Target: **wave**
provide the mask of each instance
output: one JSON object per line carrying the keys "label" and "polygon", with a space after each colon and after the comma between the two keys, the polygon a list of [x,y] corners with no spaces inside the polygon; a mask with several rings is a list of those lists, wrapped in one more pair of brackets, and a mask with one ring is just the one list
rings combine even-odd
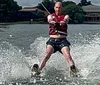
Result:
{"label": "wave", "polygon": [[[95,75],[97,76],[95,78],[99,79],[100,77],[99,72],[100,74],[99,70],[100,70],[98,67],[95,66],[99,66],[100,60],[99,62],[100,51],[99,53],[100,49],[100,40],[99,36],[96,36],[96,35],[91,39],[93,40],[89,40],[87,44],[87,40],[86,42],[84,38],[84,44],[80,44],[80,42],[74,43],[72,44],[71,48],[71,52],[72,58],[73,58],[75,62],[77,67],[80,69],[81,73],[81,75],[85,78],[94,78]],[[64,57],[58,52],[56,53],[54,53],[51,57],[47,63],[45,68],[47,69],[45,70],[49,71],[51,68],[52,67],[58,70],[61,70],[68,75],[69,67],[68,63],[66,62]],[[41,61],[45,53],[46,43],[46,42],[48,39],[48,37],[38,37],[30,46],[31,49],[38,58],[40,62]],[[94,73],[95,71],[95,74]]]}
{"label": "wave", "polygon": [[[26,56],[21,50],[21,49],[16,46],[13,46],[11,43],[4,41],[0,43],[0,81],[5,81],[9,82],[18,80],[25,79],[27,80],[30,76],[30,68],[34,63],[38,63],[39,64],[43,57],[45,53],[46,43],[46,41],[50,38],[46,37],[37,37],[34,42],[30,45],[30,50],[28,50],[28,54]],[[100,42],[100,37],[95,35],[92,39],[93,40],[89,40],[88,43],[80,44],[80,42],[74,43],[72,41],[71,52],[72,58],[73,58],[76,64],[76,65],[80,70],[82,76],[86,79],[92,78],[96,79],[100,79],[100,70],[99,66],[100,62]],[[55,52],[57,53],[52,54],[51,58],[50,58],[45,67],[43,73],[44,71],[44,75],[49,75],[50,78],[53,78],[53,76],[60,77],[60,78],[64,78],[69,76],[69,66],[64,57],[59,52]]]}
{"label": "wave", "polygon": [[8,81],[6,82],[14,80],[27,78],[29,75],[28,63],[27,63],[25,59],[25,55],[23,55],[21,51],[18,47],[14,46],[8,42],[5,41],[1,43],[0,46],[0,81]]}

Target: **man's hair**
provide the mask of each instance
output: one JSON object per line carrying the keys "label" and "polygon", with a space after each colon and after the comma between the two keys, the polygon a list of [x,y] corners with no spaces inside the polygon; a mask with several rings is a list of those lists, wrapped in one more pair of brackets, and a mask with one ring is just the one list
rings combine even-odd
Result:
{"label": "man's hair", "polygon": [[62,2],[59,2],[59,1],[55,3],[56,4],[54,5],[59,4],[62,6]]}

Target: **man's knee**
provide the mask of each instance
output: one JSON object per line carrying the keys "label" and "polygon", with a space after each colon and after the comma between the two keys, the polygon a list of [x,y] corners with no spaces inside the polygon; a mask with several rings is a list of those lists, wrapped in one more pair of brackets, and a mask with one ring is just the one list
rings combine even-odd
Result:
{"label": "man's knee", "polygon": [[68,46],[64,46],[66,47],[61,48],[62,54],[63,52],[70,53],[70,48]]}

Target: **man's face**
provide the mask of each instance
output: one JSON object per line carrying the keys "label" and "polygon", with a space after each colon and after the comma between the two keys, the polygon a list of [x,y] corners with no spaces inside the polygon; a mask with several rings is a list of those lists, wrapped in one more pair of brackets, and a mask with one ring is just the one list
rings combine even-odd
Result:
{"label": "man's face", "polygon": [[58,3],[56,3],[54,7],[55,13],[60,14],[62,9],[62,4]]}

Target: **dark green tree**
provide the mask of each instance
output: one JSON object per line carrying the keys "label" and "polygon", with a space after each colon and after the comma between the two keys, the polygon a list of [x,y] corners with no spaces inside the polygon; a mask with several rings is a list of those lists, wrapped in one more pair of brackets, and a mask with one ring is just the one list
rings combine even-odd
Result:
{"label": "dark green tree", "polygon": [[16,14],[19,9],[21,9],[21,7],[17,5],[17,2],[13,0],[0,0],[0,22],[1,22],[14,21],[12,20],[16,17],[14,15]]}
{"label": "dark green tree", "polygon": [[66,6],[63,8],[63,13],[68,14],[70,17],[70,23],[83,23],[84,19],[84,14],[83,9],[79,6],[74,4],[70,4]]}
{"label": "dark green tree", "polygon": [[81,0],[81,1],[78,5],[82,6],[91,5],[91,1],[83,0]]}
{"label": "dark green tree", "polygon": [[85,4],[86,2],[87,4],[87,0],[81,0],[81,3]]}
{"label": "dark green tree", "polygon": [[75,4],[76,6],[76,3],[72,1],[64,1],[63,3],[62,1],[63,7],[64,7],[70,4]]}
{"label": "dark green tree", "polygon": [[62,2],[65,0],[55,0],[55,2],[59,2],[57,1]]}

